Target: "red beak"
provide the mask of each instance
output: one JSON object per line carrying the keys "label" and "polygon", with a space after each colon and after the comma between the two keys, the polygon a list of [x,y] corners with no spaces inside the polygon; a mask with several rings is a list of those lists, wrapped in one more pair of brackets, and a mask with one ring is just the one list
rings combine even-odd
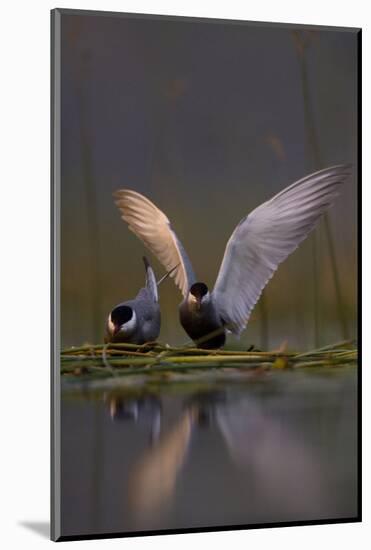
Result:
{"label": "red beak", "polygon": [[116,335],[120,330],[120,325],[116,325],[116,323],[114,326],[113,335]]}

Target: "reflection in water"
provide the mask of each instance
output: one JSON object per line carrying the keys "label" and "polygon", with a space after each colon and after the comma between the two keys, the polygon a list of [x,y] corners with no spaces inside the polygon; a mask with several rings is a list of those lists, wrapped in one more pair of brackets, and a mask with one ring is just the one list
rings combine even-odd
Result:
{"label": "reflection in water", "polygon": [[[105,464],[90,482],[100,483],[102,497],[101,516],[91,524],[85,510],[92,495],[88,489],[76,509],[66,495],[62,502],[63,521],[65,533],[160,529],[349,517],[356,516],[356,422],[355,375],[353,371],[325,377],[294,374],[275,376],[261,384],[240,385],[232,384],[220,388],[208,387],[203,390],[155,393],[145,390],[136,395],[125,389],[101,392],[94,395],[99,401],[85,401],[83,407],[94,407],[103,420]],[[75,461],[87,461],[87,450],[80,438],[69,438],[67,428],[62,428],[66,451],[75,453]],[[86,419],[75,410],[76,399],[64,399],[64,422],[73,421],[75,432]],[[75,484],[82,489],[87,485],[69,464],[63,474],[63,487]]]}
{"label": "reflection in water", "polygon": [[196,414],[196,408],[188,407],[172,428],[160,436],[161,418],[162,413],[161,400],[150,394],[146,394],[139,399],[125,398],[114,394],[110,396],[105,395],[104,400],[108,405],[111,418],[115,421],[125,420],[143,424],[149,422],[150,430],[150,444],[129,473],[129,497],[131,506],[136,516],[143,518],[153,517],[156,512],[163,513],[163,509],[171,500],[175,487],[176,477],[184,462],[191,435]]}
{"label": "reflection in water", "polygon": [[105,393],[102,398],[108,405],[110,415],[112,420],[119,421],[125,420],[128,421],[132,420],[139,423],[150,425],[150,439],[151,443],[157,441],[160,432],[162,411],[161,402],[158,398],[149,394],[139,398],[134,399],[119,395],[114,393],[110,395]]}
{"label": "reflection in water", "polygon": [[[322,493],[323,482],[321,469],[318,458],[287,422],[285,426],[273,416],[265,412],[255,399],[243,399],[235,404],[228,403],[218,409],[217,414],[218,423],[223,435],[232,459],[236,465],[249,471],[259,489],[260,497],[269,501],[272,506],[280,506],[282,495],[286,493],[285,506],[293,512],[298,509],[314,510],[317,502],[322,504],[325,497]],[[299,491],[286,490],[290,485],[295,486]]]}
{"label": "reflection in water", "polygon": [[165,508],[169,505],[174,494],[177,476],[183,466],[192,433],[196,411],[192,408],[186,410],[172,428],[162,436],[154,447],[145,451],[129,474],[129,490],[130,502],[136,517],[145,520],[164,513]]}

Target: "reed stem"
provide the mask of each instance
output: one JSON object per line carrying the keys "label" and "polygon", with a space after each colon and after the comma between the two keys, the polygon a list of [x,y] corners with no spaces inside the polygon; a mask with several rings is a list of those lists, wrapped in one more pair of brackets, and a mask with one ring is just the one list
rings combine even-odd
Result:
{"label": "reed stem", "polygon": [[[357,351],[352,342],[347,340],[303,353],[282,351],[260,352],[253,352],[218,350],[204,350],[184,348],[171,348],[161,345],[153,344],[147,353],[136,352],[139,346],[123,344],[113,344],[114,349],[109,349],[111,345],[85,346],[78,348],[70,348],[61,355],[61,374],[66,375],[72,375],[77,378],[81,375],[89,375],[93,377],[123,376],[137,374],[145,374],[149,376],[158,372],[164,372],[168,373],[181,371],[185,373],[190,370],[235,369],[243,370],[260,368],[269,369],[320,367],[329,367],[339,365],[354,364],[357,360]],[[108,359],[106,355],[108,352],[115,352]],[[154,354],[153,349],[161,350]],[[128,345],[132,349],[125,349]]]}

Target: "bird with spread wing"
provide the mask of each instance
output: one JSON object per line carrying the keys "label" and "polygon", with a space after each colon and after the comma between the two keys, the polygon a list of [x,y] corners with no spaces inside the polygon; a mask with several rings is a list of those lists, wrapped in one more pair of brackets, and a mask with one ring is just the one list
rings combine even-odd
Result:
{"label": "bird with spread wing", "polygon": [[177,266],[171,274],[184,297],[179,307],[180,321],[185,331],[201,348],[218,348],[224,346],[227,329],[238,336],[245,329],[252,311],[265,287],[278,267],[298,246],[314,228],[323,213],[331,206],[351,172],[350,165],[337,165],[308,175],[289,186],[256,208],[237,225],[227,244],[214,288],[211,292],[207,285],[197,279],[189,258],[166,215],[147,198],[135,191],[126,189],[118,190],[114,194],[122,219],[126,221],[130,229],[158,259],[167,271]]}

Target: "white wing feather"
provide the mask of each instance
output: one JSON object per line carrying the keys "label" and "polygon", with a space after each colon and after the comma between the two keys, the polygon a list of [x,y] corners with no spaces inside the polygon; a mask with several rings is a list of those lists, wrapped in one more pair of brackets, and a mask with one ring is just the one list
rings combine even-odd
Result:
{"label": "white wing feather", "polygon": [[221,316],[235,334],[239,334],[246,326],[250,315],[264,288],[278,267],[298,246],[315,226],[322,213],[331,205],[350,172],[350,165],[338,165],[312,174],[294,183],[269,200],[258,207],[239,223],[228,241],[213,293],[214,302]]}
{"label": "white wing feather", "polygon": [[128,223],[130,229],[158,259],[168,272],[177,265],[178,266],[170,275],[184,296],[186,296],[190,285],[194,282],[195,277],[189,259],[175,233],[172,229],[169,221],[165,214],[148,199],[139,193],[132,190],[123,189],[115,192],[114,195],[116,204],[120,210],[122,219]]}

